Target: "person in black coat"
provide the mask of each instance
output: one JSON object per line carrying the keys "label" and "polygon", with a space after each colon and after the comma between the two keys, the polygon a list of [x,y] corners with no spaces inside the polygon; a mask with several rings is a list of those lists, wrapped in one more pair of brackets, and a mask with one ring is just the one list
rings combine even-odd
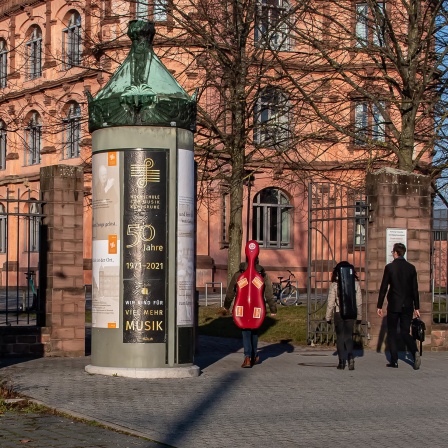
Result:
{"label": "person in black coat", "polygon": [[380,287],[377,305],[377,314],[381,317],[384,315],[382,310],[384,299],[387,292],[387,323],[388,339],[391,358],[388,367],[398,368],[397,327],[399,321],[400,325],[400,333],[402,338],[408,349],[412,354],[414,358],[414,369],[419,370],[421,363],[420,353],[418,351],[416,342],[410,334],[410,327],[414,312],[417,317],[420,317],[419,306],[419,297],[417,275],[416,268],[403,257],[406,252],[405,244],[400,243],[396,243],[393,247],[392,253],[394,260],[385,266],[382,282]]}

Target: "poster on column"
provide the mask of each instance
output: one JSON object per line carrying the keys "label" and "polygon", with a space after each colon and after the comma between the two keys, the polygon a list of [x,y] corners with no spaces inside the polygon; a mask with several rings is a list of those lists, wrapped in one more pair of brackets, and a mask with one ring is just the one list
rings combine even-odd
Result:
{"label": "poster on column", "polygon": [[168,173],[168,150],[148,149],[125,150],[124,157],[123,247],[123,343],[165,343],[166,327],[167,289],[167,247]]}
{"label": "poster on column", "polygon": [[179,149],[178,158],[178,166],[179,171],[178,175],[177,218],[178,222],[177,233],[177,326],[193,326],[194,322],[194,279],[195,275],[194,268],[195,209],[194,192],[194,160],[193,151]]}
{"label": "poster on column", "polygon": [[105,152],[93,154],[92,159],[93,180],[92,191],[92,219],[93,223],[92,234],[92,327],[99,328],[119,328],[119,285],[120,263],[120,201],[119,178],[119,162],[116,151]]}

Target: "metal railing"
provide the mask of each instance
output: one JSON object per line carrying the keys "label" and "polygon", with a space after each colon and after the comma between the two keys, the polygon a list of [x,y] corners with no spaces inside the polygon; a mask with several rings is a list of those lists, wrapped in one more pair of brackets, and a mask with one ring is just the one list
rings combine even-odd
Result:
{"label": "metal railing", "polygon": [[209,287],[213,287],[211,288],[215,289],[214,285],[219,285],[220,289],[220,302],[221,308],[223,305],[223,289],[222,282],[206,282],[205,285],[205,306],[209,305],[208,304],[208,291]]}
{"label": "metal railing", "polygon": [[3,208],[0,212],[0,232],[1,244],[0,263],[2,267],[0,274],[2,278],[0,294],[0,326],[23,325],[43,325],[44,314],[39,295],[39,283],[38,275],[43,274],[39,272],[41,249],[41,220],[44,215],[40,213],[42,201],[31,198],[31,191],[27,190],[26,200],[17,190],[17,197],[12,197],[8,189],[7,197],[0,200]]}

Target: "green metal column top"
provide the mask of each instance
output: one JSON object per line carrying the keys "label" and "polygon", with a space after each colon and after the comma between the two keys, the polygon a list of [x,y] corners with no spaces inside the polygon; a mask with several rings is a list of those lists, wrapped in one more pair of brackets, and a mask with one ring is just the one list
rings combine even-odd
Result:
{"label": "green metal column top", "polygon": [[125,60],[108,82],[98,93],[95,98],[87,91],[89,114],[89,131],[116,126],[170,126],[182,128],[194,132],[196,123],[196,93],[191,98],[174,78],[153,51],[152,44],[155,32],[155,28],[152,22],[134,20],[129,22],[128,35],[132,41],[130,52]]}

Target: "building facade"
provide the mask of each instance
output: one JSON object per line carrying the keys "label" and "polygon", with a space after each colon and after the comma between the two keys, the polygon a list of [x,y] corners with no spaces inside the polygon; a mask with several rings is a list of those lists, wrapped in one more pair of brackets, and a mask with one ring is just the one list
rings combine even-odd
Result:
{"label": "building facade", "polygon": [[[139,1],[109,0],[0,0],[0,210],[7,211],[8,199],[21,198],[39,199],[40,167],[61,164],[83,166],[85,175],[84,240],[84,261],[85,285],[91,284],[91,215],[90,202],[92,186],[91,139],[87,126],[88,117],[86,91],[95,96],[126,56],[130,42],[126,35],[127,24],[131,19],[152,20],[156,23],[155,50],[183,87],[192,94],[208,74],[205,68],[208,50],[192,39],[182,39],[171,18],[176,14],[190,21],[193,37],[196,24],[205,20],[191,2],[176,10],[169,0]],[[321,77],[319,94],[330,99],[336,90],[345,99],[338,111],[345,126],[352,126],[343,139],[334,139],[334,132],[321,126],[316,136],[315,122],[304,113],[294,112],[307,93],[300,91],[300,101],[285,94],[283,87],[294,90],[294,77],[285,75],[285,66],[279,61],[264,71],[263,78],[271,78],[271,85],[256,86],[253,103],[245,119],[251,124],[248,151],[263,153],[262,157],[250,159],[242,190],[242,240],[256,239],[261,245],[260,261],[274,281],[290,269],[295,275],[301,289],[307,283],[309,214],[308,209],[308,183],[317,179],[341,182],[341,173],[347,171],[343,164],[355,162],[343,179],[344,184],[359,185],[366,169],[365,145],[368,141],[370,170],[377,160],[372,155],[372,146],[383,145],[388,136],[384,118],[387,106],[379,101],[374,104],[338,85],[338,79],[326,70],[314,70]],[[227,177],[202,169],[198,182],[197,245],[197,287],[203,288],[206,282],[226,282],[230,224],[231,220],[230,188]],[[302,67],[294,58],[300,53],[290,34],[292,26],[289,21],[278,18],[291,13],[292,5],[283,0],[255,2],[254,27],[250,35],[256,49],[275,49],[290,66]],[[0,263],[5,263],[5,244],[16,244],[17,233],[23,232],[27,237],[21,240],[31,251],[31,265],[38,269],[38,220],[30,219],[16,231],[0,218]],[[349,38],[374,43],[380,38],[367,25],[371,12],[364,2],[343,2],[351,33]],[[365,243],[365,218],[362,211],[365,204],[352,201],[353,219],[342,238],[344,246],[363,250]],[[212,109],[213,88],[199,98],[199,107]],[[178,38],[179,48],[189,43],[195,50],[182,56],[173,45]],[[284,141],[296,150],[288,160],[284,150],[278,151]],[[291,138],[301,128],[307,139],[300,142]],[[39,210],[24,204],[24,213],[38,214]],[[318,77],[309,69],[302,72],[316,83]],[[18,253],[17,268],[25,264]],[[198,145],[204,142],[203,134],[197,135]],[[168,46],[166,38],[178,33]],[[190,62],[193,52],[202,56]],[[332,2],[323,2],[329,8],[335,7]],[[327,80],[332,81],[332,88],[328,89]]]}

